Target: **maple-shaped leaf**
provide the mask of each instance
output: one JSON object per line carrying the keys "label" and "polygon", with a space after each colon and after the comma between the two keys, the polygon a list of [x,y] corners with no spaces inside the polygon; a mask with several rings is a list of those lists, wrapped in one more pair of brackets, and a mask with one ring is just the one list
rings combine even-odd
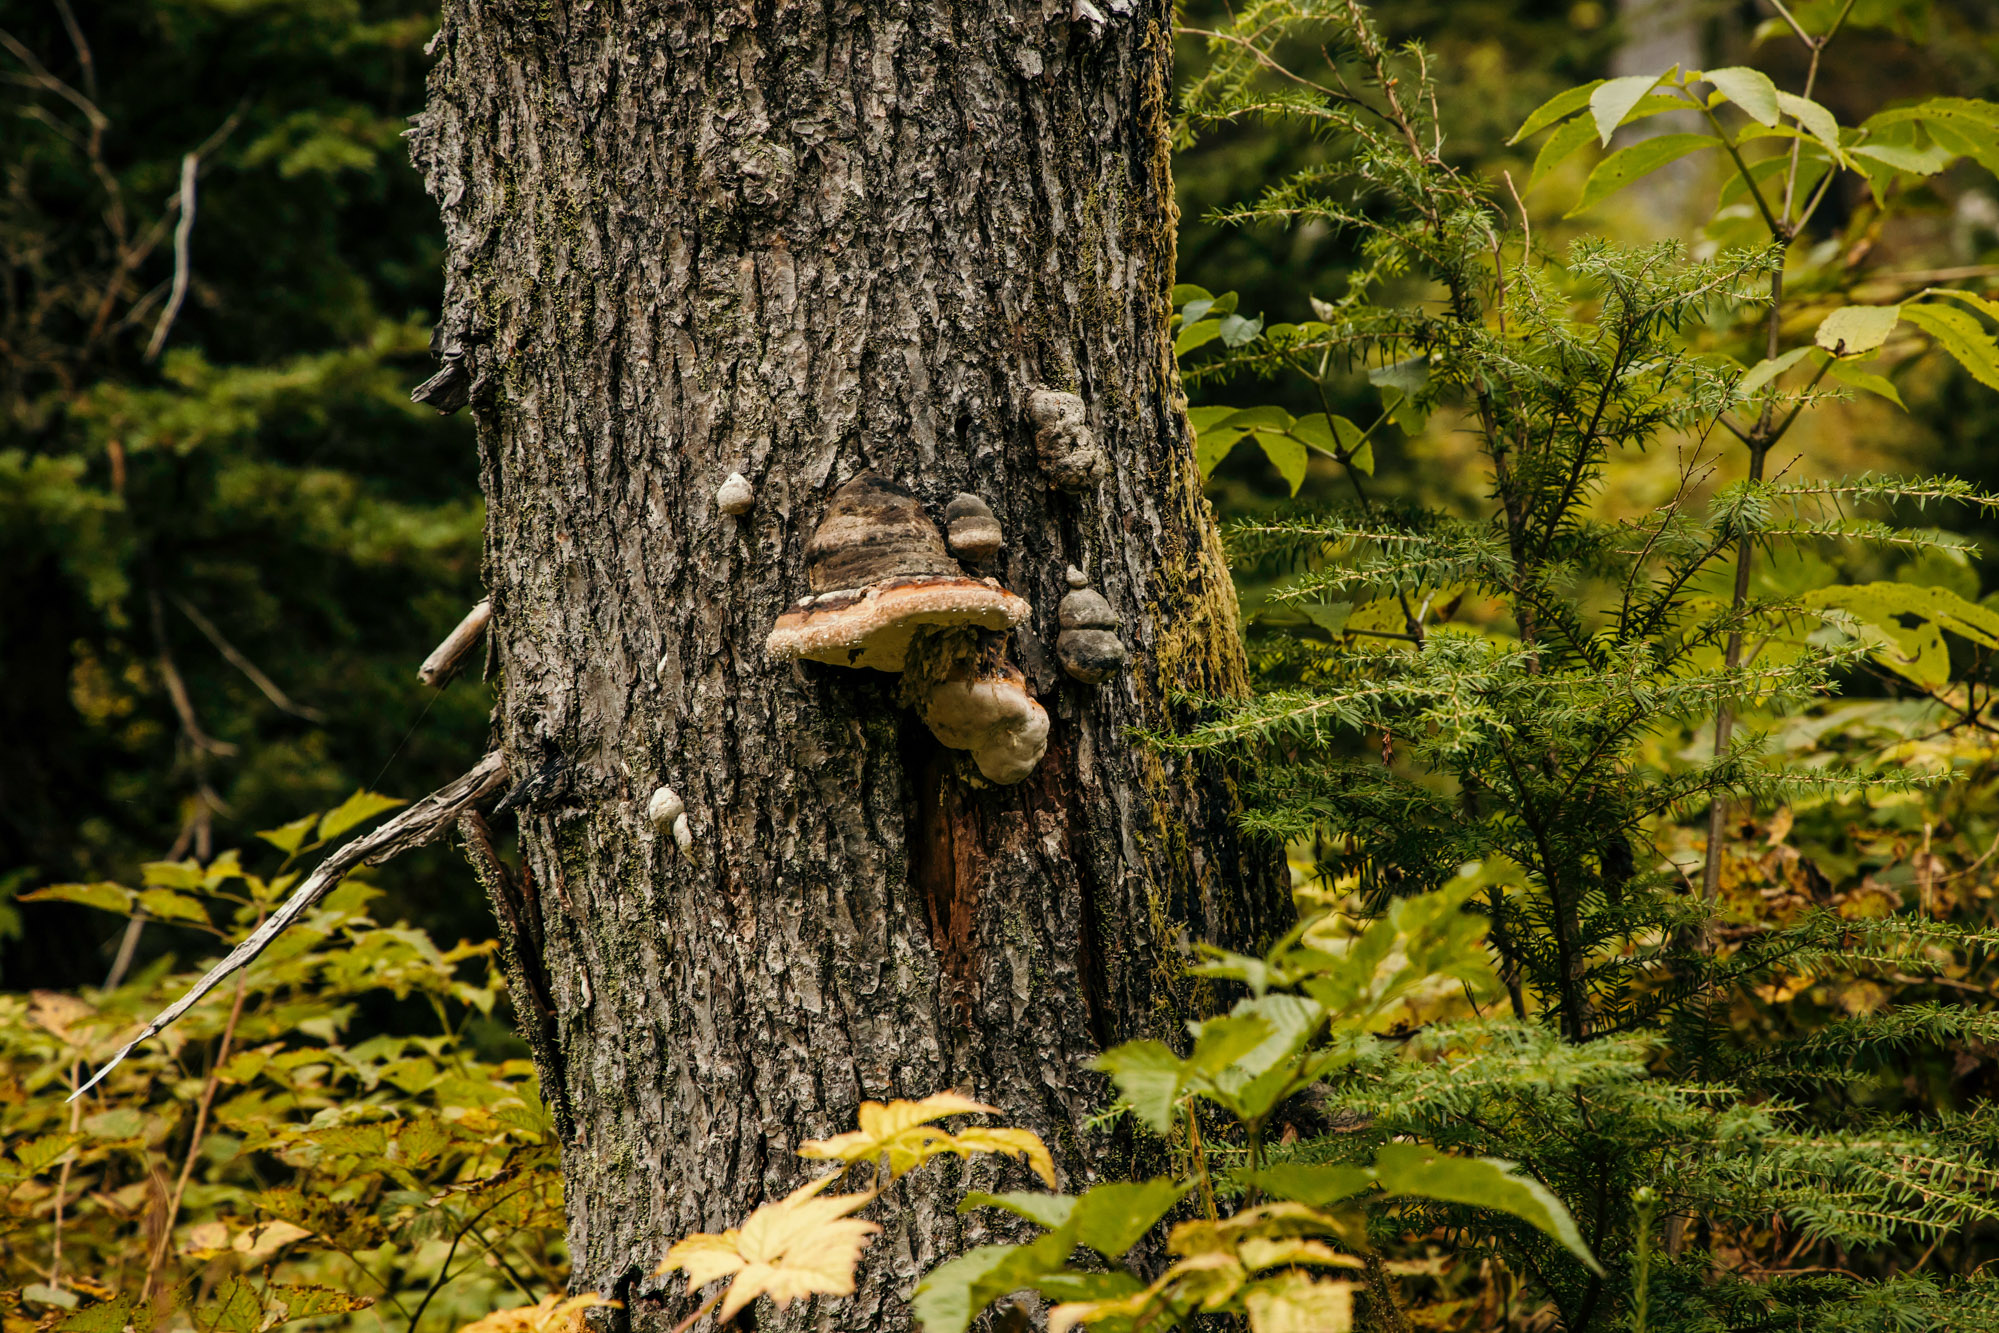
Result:
{"label": "maple-shaped leaf", "polygon": [[1051,1190],[1057,1186],[1051,1153],[1039,1136],[1031,1131],[1019,1128],[974,1126],[961,1131],[950,1138],[961,1156],[974,1152],[997,1153],[1023,1160]]}
{"label": "maple-shaped leaf", "polygon": [[532,1305],[497,1311],[461,1328],[457,1333],[580,1333],[584,1326],[583,1311],[596,1306],[619,1306],[620,1302],[608,1300],[593,1291],[566,1298],[553,1294]]}
{"label": "maple-shaped leaf", "polygon": [[725,1324],[755,1297],[767,1295],[781,1308],[809,1294],[847,1296],[854,1290],[854,1271],[861,1252],[880,1228],[872,1223],[847,1216],[876,1197],[873,1192],[817,1197],[832,1177],[825,1177],[753,1212],[741,1227],[716,1235],[702,1233],[683,1238],[670,1249],[655,1275],[677,1270],[685,1272],[690,1291],[726,1275],[734,1278],[723,1300],[718,1320]]}
{"label": "maple-shaped leaf", "polygon": [[804,1158],[850,1162],[887,1160],[891,1179],[947,1150],[953,1135],[928,1123],[956,1113],[995,1113],[997,1109],[950,1091],[915,1101],[863,1102],[858,1113],[859,1130],[824,1139],[808,1141],[800,1146],[797,1153]]}

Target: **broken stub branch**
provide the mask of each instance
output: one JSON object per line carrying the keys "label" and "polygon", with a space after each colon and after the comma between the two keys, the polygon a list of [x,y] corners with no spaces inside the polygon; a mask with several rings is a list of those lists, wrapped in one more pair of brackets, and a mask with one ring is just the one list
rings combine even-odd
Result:
{"label": "broken stub branch", "polygon": [[351,840],[325,858],[282,906],[178,999],[158,1015],[69,1098],[72,1102],[106,1077],[137,1046],[167,1028],[233,973],[253,962],[281,932],[312,908],[353,869],[364,864],[378,864],[408,850],[428,843],[454,826],[460,815],[503,786],[507,773],[504,757],[497,751],[487,754],[470,772],[418,801],[374,831]]}
{"label": "broken stub branch", "polygon": [[428,686],[442,685],[456,675],[463,662],[486,628],[491,616],[491,601],[489,597],[478,602],[421,664],[418,674],[421,681]]}

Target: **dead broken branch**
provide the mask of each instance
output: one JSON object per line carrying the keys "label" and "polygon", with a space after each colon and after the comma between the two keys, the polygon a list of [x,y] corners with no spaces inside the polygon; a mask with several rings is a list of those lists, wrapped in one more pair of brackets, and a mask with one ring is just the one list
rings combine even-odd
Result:
{"label": "dead broken branch", "polygon": [[107,1076],[134,1048],[171,1025],[231,974],[253,962],[281,932],[304,915],[358,865],[381,863],[404,851],[426,844],[455,826],[459,816],[504,785],[507,765],[498,751],[487,754],[470,772],[422,799],[373,832],[354,839],[327,857],[272,916],[203,976],[188,992],[158,1015],[87,1082],[67,1099],[73,1101]]}
{"label": "dead broken branch", "polygon": [[450,633],[421,664],[418,675],[425,685],[438,686],[448,682],[459,670],[464,660],[485,630],[491,615],[491,600],[484,599],[474,606]]}

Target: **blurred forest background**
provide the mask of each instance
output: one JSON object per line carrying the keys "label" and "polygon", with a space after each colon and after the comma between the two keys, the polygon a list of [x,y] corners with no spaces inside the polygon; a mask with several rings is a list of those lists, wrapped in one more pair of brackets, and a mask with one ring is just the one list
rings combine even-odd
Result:
{"label": "blurred forest background", "polygon": [[[18,902],[46,883],[140,883],[145,864],[213,858],[363,788],[414,797],[458,775],[484,750],[490,697],[476,670],[441,690],[419,684],[415,666],[480,596],[482,510],[470,421],[412,405],[440,292],[441,230],[400,139],[422,96],[436,7],[418,0],[0,0],[0,258],[0,735],[0,992],[65,991],[104,983],[129,936],[124,921],[77,901]],[[1785,81],[1768,7],[1701,0],[1399,0],[1378,15],[1391,37],[1423,40],[1441,67],[1448,156],[1525,182],[1536,148],[1506,142],[1534,108],[1562,89],[1605,75],[1753,62]],[[1870,744],[1955,768],[1958,780],[1919,796],[1804,822],[1762,811],[1737,889],[1773,902],[1819,876],[1836,894],[1883,896],[1990,925],[1999,868],[1999,752],[1980,713],[1941,731],[1900,678],[1857,670],[1843,693],[1883,708],[1786,741],[1806,749],[1864,725]],[[1201,139],[1175,157],[1183,217],[1178,274],[1272,321],[1310,319],[1306,295],[1336,296],[1356,258],[1326,227],[1219,227],[1206,220],[1326,151],[1308,135],[1237,126]],[[1873,397],[1814,414],[1789,442],[1822,474],[1946,472],[1999,489],[1999,400],[1949,358],[1917,349],[1889,367],[1908,412]],[[1847,124],[1899,99],[1940,94],[1999,100],[1999,2],[1859,0],[1818,95]],[[1829,200],[1806,243],[1842,248],[1869,300],[1940,281],[1989,290],[1999,276],[1999,203],[1991,178],[1968,165],[1930,179],[1890,229],[1871,226],[1865,190]],[[1719,167],[1675,168],[1564,221],[1588,162],[1526,196],[1542,250],[1588,230],[1634,240],[1693,233],[1712,205]],[[401,1005],[447,1002],[496,1079],[523,1051],[474,977],[477,948],[391,994],[352,979],[349,1045],[393,1026]],[[453,852],[435,848],[376,873],[375,921],[405,921],[442,943],[491,935],[485,898]],[[1441,424],[1377,448],[1376,494],[1446,508],[1479,498],[1476,459]],[[1993,1083],[1993,1052],[1973,1038],[1888,1080],[1917,1101],[1944,1104]],[[1294,488],[1260,451],[1234,449],[1209,485],[1222,519],[1280,511]],[[1944,517],[1987,545],[1978,559],[1843,571],[1850,578],[1906,576],[1994,605],[1999,534]],[[1618,462],[1603,489],[1612,514],[1662,504],[1677,474],[1658,450]],[[205,956],[212,934],[154,920],[120,970],[163,972]],[[1199,386],[1192,401],[1320,409],[1286,387],[1237,382]],[[1295,498],[1330,501],[1346,483],[1332,462],[1315,459]],[[1990,692],[1989,658],[1957,642],[1952,681]],[[1263,571],[1240,570],[1246,614],[1265,615]],[[1986,979],[1948,979],[1954,998],[1989,1004]],[[1863,993],[1821,995],[1829,1012],[1871,1003]]]}

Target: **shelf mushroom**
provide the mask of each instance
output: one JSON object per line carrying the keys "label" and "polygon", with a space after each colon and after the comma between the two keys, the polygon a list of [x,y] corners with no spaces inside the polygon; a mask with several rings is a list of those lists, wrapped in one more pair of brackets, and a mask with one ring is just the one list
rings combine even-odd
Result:
{"label": "shelf mushroom", "polygon": [[1081,683],[1098,685],[1124,662],[1128,651],[1116,633],[1120,621],[1104,597],[1081,581],[1081,576],[1073,569],[1069,580],[1072,590],[1063,597],[1058,609],[1059,632],[1056,643],[1057,657],[1066,673]]}
{"label": "shelf mushroom", "polygon": [[[1031,607],[992,579],[971,577],[952,559],[941,534],[913,495],[870,471],[854,478],[836,491],[806,549],[809,593],[782,613],[765,642],[771,656],[904,674],[915,653],[918,668],[905,675],[904,694],[944,745],[971,750],[984,776],[999,784],[1015,783],[1030,773],[1046,748],[1047,715],[1026,691],[1024,676],[999,660],[997,651],[979,649],[977,631],[1004,631],[1026,619]],[[961,661],[973,657],[987,665],[975,669]]]}

